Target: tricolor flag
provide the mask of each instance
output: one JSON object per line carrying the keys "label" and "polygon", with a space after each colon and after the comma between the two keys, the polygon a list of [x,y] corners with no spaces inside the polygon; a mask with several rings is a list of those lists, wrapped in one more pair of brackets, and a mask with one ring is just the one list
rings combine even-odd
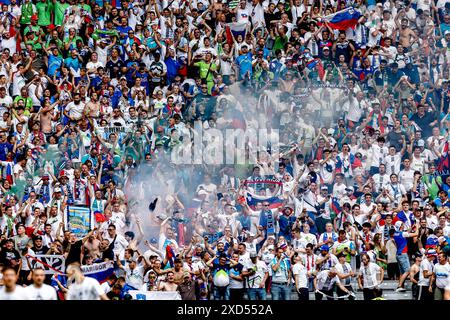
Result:
{"label": "tricolor flag", "polygon": [[332,200],[331,205],[330,207],[333,212],[337,215],[342,211],[341,207],[337,198],[335,197],[333,197]]}
{"label": "tricolor flag", "polygon": [[448,152],[449,150],[449,146],[448,142],[449,141],[445,142],[441,156],[438,163],[438,171],[446,171],[450,170],[450,161]]}
{"label": "tricolor flag", "polygon": [[230,47],[233,43],[233,35],[236,40],[239,35],[240,35],[244,38],[245,38],[247,27],[247,22],[243,22],[239,23],[237,22],[233,22],[235,23],[228,23],[226,26],[226,35],[227,41],[230,45]]}
{"label": "tricolor flag", "polygon": [[4,174],[4,179],[7,180],[12,186],[14,183],[13,174],[13,170],[14,162],[7,162],[5,163]]}
{"label": "tricolor flag", "polygon": [[352,7],[343,10],[330,15],[326,16],[322,18],[322,22],[328,22],[328,24],[331,28],[344,31],[350,28],[355,28],[357,24],[359,19],[362,15],[359,11]]}
{"label": "tricolor flag", "polygon": [[175,254],[171,246],[169,245],[167,245],[166,248],[166,259],[169,263],[172,268],[174,266]]}
{"label": "tricolor flag", "polygon": [[246,198],[248,206],[254,210],[256,208],[256,204],[260,202],[269,202],[270,209],[274,209],[279,207],[282,205],[283,201],[284,200],[278,197],[272,197],[265,199],[258,199],[254,197],[250,194],[247,194]]}

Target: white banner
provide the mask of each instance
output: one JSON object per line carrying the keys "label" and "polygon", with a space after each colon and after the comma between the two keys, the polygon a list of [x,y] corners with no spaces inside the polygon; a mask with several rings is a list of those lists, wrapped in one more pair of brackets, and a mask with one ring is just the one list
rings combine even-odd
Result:
{"label": "white banner", "polygon": [[32,270],[36,268],[40,268],[44,269],[45,274],[54,274],[59,272],[64,274],[65,268],[65,259],[63,255],[38,255],[34,256],[28,256],[30,264]]}
{"label": "white banner", "polygon": [[147,291],[131,290],[127,292],[132,296],[133,300],[182,300],[180,295],[179,292],[175,291]]}

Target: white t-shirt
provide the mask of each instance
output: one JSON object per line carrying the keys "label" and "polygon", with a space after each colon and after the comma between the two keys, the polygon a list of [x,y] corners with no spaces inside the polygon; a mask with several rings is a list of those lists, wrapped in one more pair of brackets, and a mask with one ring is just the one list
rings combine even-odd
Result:
{"label": "white t-shirt", "polygon": [[308,280],[307,271],[306,267],[302,264],[300,263],[296,263],[293,267],[293,273],[296,278],[298,282],[298,284],[297,289],[304,288],[308,288]]}
{"label": "white t-shirt", "polygon": [[248,262],[244,267],[245,270],[252,269],[256,272],[252,275],[248,276],[247,281],[247,288],[259,288],[264,278],[265,273],[269,271],[268,266],[262,261],[260,260],[259,259],[255,265],[253,262],[249,261]]}
{"label": "white t-shirt", "polygon": [[137,265],[132,271],[128,264],[125,268],[126,274],[126,283],[131,286],[137,289],[141,287],[144,282],[144,267],[142,266]]}
{"label": "white t-shirt", "polygon": [[437,287],[442,289],[449,285],[450,283],[449,279],[450,275],[450,265],[447,261],[444,265],[437,263],[434,267],[434,272],[436,279],[436,285]]}
{"label": "white t-shirt", "polygon": [[83,115],[83,111],[85,107],[85,105],[84,103],[80,101],[78,105],[73,102],[71,102],[67,105],[65,109],[70,116],[75,118],[76,119],[80,119]]}
{"label": "white t-shirt", "polygon": [[329,270],[325,270],[320,272],[317,274],[317,286],[319,290],[324,290],[328,291],[331,290],[336,283],[340,283],[340,281],[337,275],[332,278],[328,278],[329,272]]}
{"label": "white t-shirt", "polygon": [[57,296],[56,291],[52,286],[45,284],[41,284],[43,285],[39,288],[34,285],[31,285],[25,288],[25,289],[28,293],[32,301],[33,300],[57,300]]}
{"label": "white t-shirt", "polygon": [[15,290],[12,292],[6,292],[6,291],[4,286],[0,287],[0,300],[31,300],[31,297],[28,291],[24,288],[20,286],[16,285]]}
{"label": "white t-shirt", "polygon": [[401,170],[398,176],[399,176],[399,180],[400,182],[404,187],[407,192],[411,190],[413,186],[414,178],[414,170],[410,168],[409,170]]}
{"label": "white t-shirt", "polygon": [[380,284],[379,283],[377,275],[380,272],[381,268],[380,266],[372,262],[368,262],[370,263],[366,266],[362,265],[360,269],[359,274],[361,276],[363,276],[363,288],[366,288],[371,289],[376,287]]}
{"label": "white t-shirt", "polygon": [[429,286],[430,281],[431,277],[425,278],[424,275],[424,271],[428,271],[429,273],[433,271],[433,264],[427,259],[423,259],[420,264],[419,274],[419,278],[418,285],[423,286]]}
{"label": "white t-shirt", "polygon": [[[338,263],[335,267],[338,273],[345,275],[349,274],[352,270],[352,268],[350,264],[346,262],[343,263],[345,264]],[[351,277],[348,277],[344,279],[341,279],[342,284],[345,286],[347,286],[351,284]]]}
{"label": "white t-shirt", "polygon": [[99,283],[95,278],[85,277],[83,281],[79,284],[75,282],[70,285],[68,291],[66,299],[69,300],[100,300],[100,295],[104,294],[103,290]]}

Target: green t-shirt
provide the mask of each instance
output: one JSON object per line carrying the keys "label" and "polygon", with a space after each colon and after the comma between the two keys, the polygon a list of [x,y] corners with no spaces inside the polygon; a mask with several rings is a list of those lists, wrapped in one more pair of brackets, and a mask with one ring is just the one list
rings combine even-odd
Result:
{"label": "green t-shirt", "polygon": [[82,43],[84,43],[83,39],[79,36],[75,36],[71,41],[69,38],[70,37],[66,37],[63,42],[64,44],[69,43],[71,44],[70,49],[71,49],[75,48],[77,39],[82,41]]}
{"label": "green t-shirt", "polygon": [[31,109],[33,106],[33,102],[31,98],[30,97],[26,98],[19,96],[17,96],[14,100],[13,102],[16,103],[20,100],[24,100],[26,110],[27,109]]}
{"label": "green t-shirt", "polygon": [[[199,61],[199,62],[194,63],[194,65],[200,68],[199,74],[201,79],[206,79],[207,82],[212,82],[214,78],[213,76],[213,72],[217,70],[217,65],[213,63],[209,63],[209,64],[203,61]],[[208,75],[208,71],[209,69],[209,73]]]}
{"label": "green t-shirt", "polygon": [[68,3],[62,3],[58,1],[57,0],[53,7],[54,13],[54,22],[55,26],[61,26],[63,22],[64,18],[64,13],[66,9],[70,6]]}
{"label": "green t-shirt", "polygon": [[272,49],[274,53],[277,49],[283,50],[283,49],[288,41],[288,37],[286,35],[284,38],[279,36],[277,36],[274,43],[273,49]]}
{"label": "green t-shirt", "polygon": [[38,25],[41,26],[47,26],[52,23],[51,22],[51,12],[53,9],[53,3],[47,1],[45,2],[38,2],[36,5],[36,9],[38,16]]}
{"label": "green t-shirt", "polygon": [[41,43],[37,42],[39,38],[38,37],[35,32],[33,39],[31,40],[26,40],[25,43],[27,45],[31,45],[34,50],[41,50],[42,48],[42,47]]}
{"label": "green t-shirt", "polygon": [[22,4],[21,11],[20,24],[24,24],[23,25],[32,23],[31,22],[31,16],[35,13],[35,9],[34,5],[30,2],[28,3],[26,3]]}
{"label": "green t-shirt", "polygon": [[38,25],[34,26],[30,25],[28,26],[24,29],[24,33],[25,35],[30,31],[36,32],[34,33],[37,35],[39,35],[41,32],[41,27]]}

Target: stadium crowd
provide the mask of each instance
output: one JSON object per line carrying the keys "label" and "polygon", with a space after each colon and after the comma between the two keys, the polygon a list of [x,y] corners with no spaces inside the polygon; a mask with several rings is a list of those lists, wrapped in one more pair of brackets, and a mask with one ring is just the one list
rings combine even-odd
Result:
{"label": "stadium crowd", "polygon": [[[449,110],[450,0],[402,0],[394,1],[354,0],[148,0],[0,0],[0,158],[1,170],[0,201],[0,299],[111,299],[116,300],[137,299],[130,292],[175,293],[184,300],[287,300],[297,293],[300,300],[307,300],[313,291],[316,299],[354,299],[359,288],[365,299],[381,299],[384,279],[398,280],[398,293],[412,285],[411,300],[450,300],[450,205]],[[273,144],[256,150],[250,136],[245,146],[246,155],[256,155],[256,163],[225,164],[221,163],[174,164],[170,156],[179,146],[194,141],[197,128],[203,130],[254,129],[280,135],[277,153]],[[66,221],[69,207],[90,207],[93,220],[89,231],[78,237]],[[65,279],[51,274],[57,266],[32,267],[41,255],[63,256]],[[114,272],[101,282],[84,274],[83,268],[110,260]]]}

